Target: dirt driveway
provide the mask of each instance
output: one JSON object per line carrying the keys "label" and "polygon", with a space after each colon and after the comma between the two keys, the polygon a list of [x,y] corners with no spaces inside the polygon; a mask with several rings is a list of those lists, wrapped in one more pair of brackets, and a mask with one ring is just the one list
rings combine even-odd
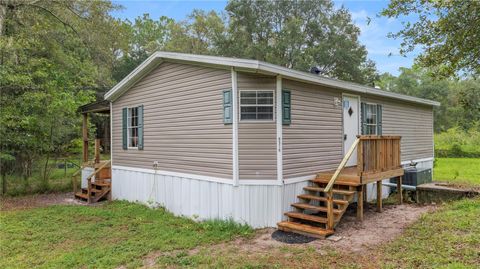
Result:
{"label": "dirt driveway", "polygon": [[58,193],[40,194],[30,195],[15,197],[0,197],[0,211],[11,210],[15,210],[28,209],[53,205],[64,204],[62,205],[69,204],[76,205],[85,204],[75,199],[74,198],[74,194],[71,192],[67,193]]}

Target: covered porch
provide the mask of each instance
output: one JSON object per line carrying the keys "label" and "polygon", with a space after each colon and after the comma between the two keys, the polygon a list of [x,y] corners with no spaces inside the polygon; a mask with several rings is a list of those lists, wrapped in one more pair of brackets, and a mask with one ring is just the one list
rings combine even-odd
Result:
{"label": "covered porch", "polygon": [[[72,176],[75,197],[79,199],[87,201],[89,203],[97,202],[102,199],[111,199],[111,164],[109,155],[111,150],[110,111],[110,104],[108,100],[104,100],[81,106],[78,110],[82,117],[82,168]],[[89,118],[97,128],[93,139],[89,137]],[[77,190],[78,183],[78,179],[81,179],[80,190]],[[93,154],[90,153],[93,144]]]}

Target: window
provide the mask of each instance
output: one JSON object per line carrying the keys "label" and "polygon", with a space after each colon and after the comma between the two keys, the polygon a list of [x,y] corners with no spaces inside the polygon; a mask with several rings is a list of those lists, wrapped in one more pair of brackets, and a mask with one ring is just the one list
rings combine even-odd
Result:
{"label": "window", "polygon": [[253,120],[251,121],[261,120],[273,121],[274,101],[273,91],[240,91],[240,120]]}
{"label": "window", "polygon": [[376,135],[377,133],[377,116],[378,118],[377,109],[377,105],[375,104],[365,104],[366,113],[365,114],[365,123],[366,127],[365,131],[365,135]]}
{"label": "window", "polygon": [[138,133],[139,126],[138,107],[131,107],[133,108],[128,108],[127,122],[127,126],[128,146],[130,148],[137,148],[138,146],[138,137],[139,131]]}

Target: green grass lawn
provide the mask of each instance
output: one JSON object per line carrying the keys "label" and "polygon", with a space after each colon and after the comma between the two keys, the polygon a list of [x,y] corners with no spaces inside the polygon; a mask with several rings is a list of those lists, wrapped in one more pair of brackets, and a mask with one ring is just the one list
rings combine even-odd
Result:
{"label": "green grass lawn", "polygon": [[[448,203],[434,213],[426,214],[392,242],[373,248],[366,248],[362,253],[347,253],[328,247],[317,249],[307,245],[285,246],[252,249],[247,245],[240,246],[230,240],[237,237],[249,237],[254,234],[251,228],[230,222],[221,221],[197,222],[184,218],[176,217],[162,209],[151,209],[141,205],[124,202],[114,202],[96,206],[54,206],[25,210],[2,211],[0,218],[0,268],[116,268],[123,265],[129,268],[140,267],[146,255],[153,252],[161,252],[154,259],[158,268],[170,267],[203,268],[341,268],[480,268],[480,198]],[[216,245],[221,242],[227,242],[222,245]]]}
{"label": "green grass lawn", "polygon": [[480,185],[480,158],[436,158],[436,161],[434,169],[434,180],[439,181],[445,181],[453,183],[467,184],[474,185]]}
{"label": "green grass lawn", "polygon": [[327,247],[316,249],[311,246],[296,245],[272,248],[263,250],[245,251],[233,244],[220,248],[204,248],[193,254],[183,252],[160,256],[157,260],[158,268],[172,267],[199,268],[388,268],[480,268],[480,199],[467,199],[447,204],[441,209],[433,213],[426,214],[410,227],[402,235],[391,242],[372,249],[368,248],[359,253],[347,253]]}
{"label": "green grass lawn", "polygon": [[435,213],[425,215],[413,225],[407,229],[403,235],[390,244],[383,250],[384,256],[382,260],[386,268],[480,268],[480,199],[467,199],[451,203]]}
{"label": "green grass lawn", "polygon": [[201,245],[212,244],[231,239],[237,236],[250,236],[253,231],[248,226],[244,226],[228,221],[211,221],[198,223],[188,219],[176,217],[162,209],[151,209],[142,205],[123,202],[114,202],[96,206],[54,206],[25,210],[5,211],[0,214],[0,268],[114,268],[124,264],[129,268],[135,268],[141,266],[143,257],[153,251],[167,251],[191,249]]}

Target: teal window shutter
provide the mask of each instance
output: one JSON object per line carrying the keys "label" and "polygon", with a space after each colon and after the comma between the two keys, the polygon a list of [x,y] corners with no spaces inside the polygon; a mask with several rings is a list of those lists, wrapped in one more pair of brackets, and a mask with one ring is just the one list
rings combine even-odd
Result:
{"label": "teal window shutter", "polygon": [[143,105],[140,105],[138,108],[138,145],[137,145],[139,150],[143,150],[144,148],[144,137],[143,133],[144,127],[143,121],[144,123],[144,115],[143,110],[144,112]]}
{"label": "teal window shutter", "polygon": [[232,93],[231,89],[227,90],[224,90],[223,93],[223,110],[224,124],[232,124],[233,121],[232,116]]}
{"label": "teal window shutter", "polygon": [[367,133],[366,116],[367,111],[366,110],[366,103],[362,102],[361,105],[361,134],[364,135]]}
{"label": "teal window shutter", "polygon": [[127,118],[128,108],[123,108],[122,111],[122,136],[123,148],[125,151],[128,147],[127,138]]}
{"label": "teal window shutter", "polygon": [[378,104],[377,105],[377,135],[382,135],[382,105]]}
{"label": "teal window shutter", "polygon": [[288,125],[291,124],[291,91],[289,90],[283,90],[282,93],[282,122],[284,125]]}

